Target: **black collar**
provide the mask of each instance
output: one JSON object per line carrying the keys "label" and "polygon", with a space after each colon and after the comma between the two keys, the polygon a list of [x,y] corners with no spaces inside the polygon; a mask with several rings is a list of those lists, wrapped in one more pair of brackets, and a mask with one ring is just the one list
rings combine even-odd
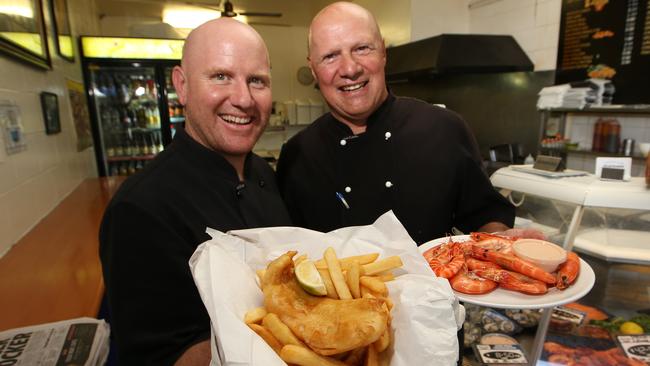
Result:
{"label": "black collar", "polygon": [[[368,118],[366,122],[366,133],[381,126],[386,126],[389,122],[389,118],[387,118],[390,112],[391,107],[396,99],[396,97],[389,91],[386,99],[382,103]],[[352,136],[353,133],[349,126],[335,118],[330,111],[327,124],[332,130],[337,131],[336,136]]]}
{"label": "black collar", "polygon": [[[201,167],[200,169],[207,169],[206,173],[213,174],[217,174],[228,180],[235,182],[239,182],[239,178],[235,169],[221,154],[202,145],[193,138],[183,129],[178,129],[174,137],[173,144],[184,157],[188,164],[195,164]],[[244,178],[249,178],[251,171],[251,162],[252,154],[250,151],[245,158],[244,167]]]}

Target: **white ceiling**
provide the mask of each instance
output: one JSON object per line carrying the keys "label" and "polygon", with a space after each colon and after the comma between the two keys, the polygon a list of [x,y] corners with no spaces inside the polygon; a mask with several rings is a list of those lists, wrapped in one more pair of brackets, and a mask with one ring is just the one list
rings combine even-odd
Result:
{"label": "white ceiling", "polygon": [[[231,0],[236,12],[261,12],[282,13],[282,17],[249,17],[248,21],[252,23],[263,23],[298,26],[307,26],[314,15],[323,7],[334,1],[322,0]],[[223,0],[105,0],[96,0],[97,6],[100,18],[109,17],[122,17],[153,18],[161,19],[164,6],[193,6],[206,7],[219,10],[223,9]]]}

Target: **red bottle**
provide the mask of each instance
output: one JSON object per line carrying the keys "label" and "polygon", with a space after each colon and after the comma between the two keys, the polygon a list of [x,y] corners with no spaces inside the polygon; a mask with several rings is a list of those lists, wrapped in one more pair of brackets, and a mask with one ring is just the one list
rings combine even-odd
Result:
{"label": "red bottle", "polygon": [[601,151],[602,147],[601,141],[602,141],[604,122],[600,119],[598,120],[597,120],[594,126],[594,129],[592,141],[592,151]]}

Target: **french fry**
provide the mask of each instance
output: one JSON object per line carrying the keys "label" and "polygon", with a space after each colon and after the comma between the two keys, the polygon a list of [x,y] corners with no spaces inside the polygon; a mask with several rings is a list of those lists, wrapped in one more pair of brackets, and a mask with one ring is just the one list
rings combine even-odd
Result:
{"label": "french fry", "polygon": [[366,275],[368,276],[380,273],[386,271],[401,267],[403,264],[399,256],[392,256],[384,259],[363,265],[362,266],[362,275]]}
{"label": "french fry", "polygon": [[364,364],[364,366],[378,366],[378,355],[376,350],[373,345],[369,345],[367,348],[366,356]]}
{"label": "french fry", "polygon": [[307,254],[303,254],[294,259],[294,265],[296,266],[300,263],[308,258]]}
{"label": "french fry", "polygon": [[395,275],[390,271],[386,271],[388,272],[384,272],[374,275],[373,276],[384,282],[388,282],[393,280],[395,279]]}
{"label": "french fry", "polygon": [[361,297],[364,298],[377,298],[373,292],[367,288],[363,286],[361,286],[360,289]]}
{"label": "french fry", "polygon": [[394,305],[393,301],[392,300],[389,296],[386,296],[384,299],[386,304],[389,311],[393,309]]}
{"label": "french fry", "polygon": [[387,297],[388,290],[384,282],[374,277],[366,276],[361,276],[359,280],[360,284],[365,287],[376,293],[380,294]]}
{"label": "french fry", "polygon": [[372,344],[377,353],[380,353],[387,349],[390,344],[390,329],[388,326],[385,331],[379,339]]}
{"label": "french fry", "polygon": [[269,330],[274,337],[283,345],[291,344],[304,347],[304,345],[292,332],[289,327],[282,322],[276,314],[272,313],[269,313],[263,318],[262,325]]}
{"label": "french fry", "polygon": [[281,350],[283,346],[271,333],[269,330],[260,325],[256,324],[248,324],[248,326],[264,340],[274,351],[280,355]]}
{"label": "french fry", "polygon": [[352,299],[352,296],[343,276],[340,264],[333,248],[328,246],[324,253],[324,257],[328,266],[328,270],[332,281],[338,295],[340,299],[345,300]]}
{"label": "french fry", "polygon": [[244,322],[247,324],[259,324],[262,320],[267,314],[267,310],[263,307],[259,307],[250,310],[245,314],[244,318]]}
{"label": "french fry", "polygon": [[347,272],[347,283],[351,293],[354,298],[361,298],[360,290],[359,275],[360,269],[360,265],[358,261],[354,260],[350,266]]}
{"label": "french fry", "polygon": [[[361,266],[362,265],[374,262],[378,257],[380,253],[370,253],[368,254],[358,255],[347,257],[339,258],[339,262],[342,268],[348,268],[351,263],[355,260],[357,260]],[[316,268],[322,269],[329,268],[324,258],[315,262]]]}
{"label": "french fry", "polygon": [[339,299],[338,295],[335,288],[330,276],[329,271],[326,269],[318,269],[319,273],[325,284],[327,292],[327,296],[330,298],[335,299]]}
{"label": "french fry", "polygon": [[303,366],[346,366],[346,364],[337,360],[321,356],[306,348],[294,345],[286,345],[281,349],[280,356],[285,362],[292,364]]}

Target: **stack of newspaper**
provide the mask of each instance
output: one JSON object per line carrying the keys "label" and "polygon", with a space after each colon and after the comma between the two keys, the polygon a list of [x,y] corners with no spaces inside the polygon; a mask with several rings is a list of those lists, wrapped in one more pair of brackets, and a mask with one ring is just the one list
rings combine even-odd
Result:
{"label": "stack of newspaper", "polygon": [[109,339],[110,331],[109,326],[105,321],[91,318],[78,318],[69,320],[14,329],[0,332],[0,365],[38,365],[43,366],[72,365],[95,366],[106,364],[109,351]]}

